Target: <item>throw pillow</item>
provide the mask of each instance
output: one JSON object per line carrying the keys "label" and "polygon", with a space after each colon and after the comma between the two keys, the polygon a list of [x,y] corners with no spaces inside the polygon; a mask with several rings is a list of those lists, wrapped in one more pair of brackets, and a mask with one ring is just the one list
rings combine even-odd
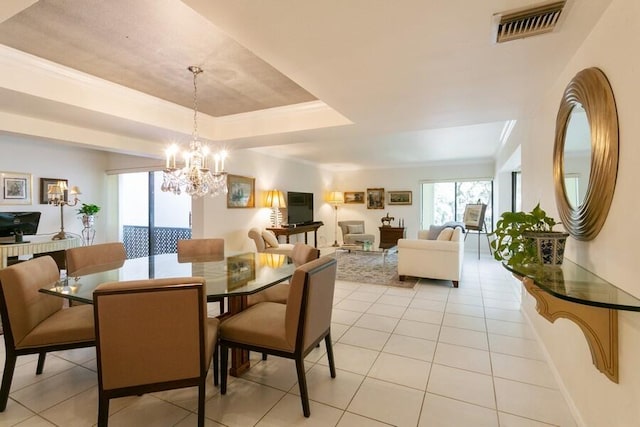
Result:
{"label": "throw pillow", "polygon": [[268,247],[277,248],[279,247],[279,243],[276,236],[270,231],[269,230],[265,230],[263,231],[262,232],[262,236],[265,242]]}
{"label": "throw pillow", "polygon": [[445,227],[441,225],[430,225],[428,234],[427,239],[430,240],[436,240],[441,232]]}
{"label": "throw pillow", "polygon": [[461,234],[463,234],[462,229],[461,227],[455,227],[455,228],[450,239],[452,241],[456,241],[456,242],[461,240]]}
{"label": "throw pillow", "polygon": [[437,238],[437,240],[442,241],[450,241],[454,230],[451,228],[444,228],[440,233]]}
{"label": "throw pillow", "polygon": [[364,225],[360,224],[356,225],[348,225],[348,233],[351,234],[364,234]]}

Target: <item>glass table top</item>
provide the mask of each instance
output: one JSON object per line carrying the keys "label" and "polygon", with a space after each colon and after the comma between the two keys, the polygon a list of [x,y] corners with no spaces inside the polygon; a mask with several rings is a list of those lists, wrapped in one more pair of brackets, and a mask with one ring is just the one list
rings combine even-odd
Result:
{"label": "glass table top", "polygon": [[41,289],[42,292],[86,303],[92,303],[94,290],[99,284],[107,282],[176,277],[204,277],[206,281],[206,292],[208,297],[219,297],[243,295],[254,293],[290,278],[295,270],[295,265],[289,261],[287,256],[274,254],[235,252],[227,252],[225,256],[203,259],[178,258],[178,254],[163,254],[146,257],[130,259],[120,263],[102,265],[79,271],[74,275],[58,282],[48,289]]}
{"label": "glass table top", "polygon": [[633,311],[640,311],[640,299],[630,294],[599,277],[573,262],[565,259],[561,267],[552,267],[535,264],[510,266],[503,262],[506,269],[519,276],[531,278],[537,286],[558,298],[582,304],[620,310]]}

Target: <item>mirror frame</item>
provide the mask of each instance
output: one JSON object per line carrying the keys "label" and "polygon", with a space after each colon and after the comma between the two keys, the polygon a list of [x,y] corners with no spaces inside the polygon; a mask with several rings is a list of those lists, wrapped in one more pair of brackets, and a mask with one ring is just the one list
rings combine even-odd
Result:
{"label": "mirror frame", "polygon": [[[574,77],[566,88],[561,101],[556,121],[553,167],[556,203],[562,223],[573,238],[584,241],[594,239],[600,231],[605,221],[612,202],[617,176],[619,149],[618,119],[614,95],[608,80],[601,70],[595,67],[582,70]],[[591,156],[589,184],[581,206],[573,207],[568,200],[564,182],[564,147],[567,125],[572,111],[576,104],[581,104],[586,112],[591,136]]]}

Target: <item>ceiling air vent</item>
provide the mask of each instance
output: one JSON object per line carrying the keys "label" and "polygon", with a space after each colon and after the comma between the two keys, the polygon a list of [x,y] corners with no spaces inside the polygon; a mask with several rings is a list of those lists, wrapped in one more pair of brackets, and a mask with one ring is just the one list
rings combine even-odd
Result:
{"label": "ceiling air vent", "polygon": [[561,0],[521,9],[495,14],[494,18],[497,25],[497,29],[495,41],[501,43],[513,40],[551,32],[555,27],[567,0]]}

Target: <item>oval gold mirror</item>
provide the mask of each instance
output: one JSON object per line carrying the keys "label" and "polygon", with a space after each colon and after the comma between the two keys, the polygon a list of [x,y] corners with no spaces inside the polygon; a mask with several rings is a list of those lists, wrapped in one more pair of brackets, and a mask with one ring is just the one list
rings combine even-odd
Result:
{"label": "oval gold mirror", "polygon": [[596,237],[605,222],[613,197],[617,175],[618,157],[618,122],[615,102],[612,90],[606,77],[602,71],[596,68],[589,68],[579,72],[568,85],[564,93],[557,116],[556,125],[554,153],[554,177],[556,201],[561,221],[569,233],[578,240],[590,240]]}

